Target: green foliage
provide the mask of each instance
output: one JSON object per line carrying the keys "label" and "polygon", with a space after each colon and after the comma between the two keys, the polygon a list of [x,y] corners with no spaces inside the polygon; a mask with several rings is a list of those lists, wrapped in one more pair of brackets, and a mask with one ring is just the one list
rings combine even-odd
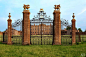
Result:
{"label": "green foliage", "polygon": [[81,28],[78,28],[79,32],[82,32]]}
{"label": "green foliage", "polygon": [[77,31],[77,28],[76,29]]}
{"label": "green foliage", "polygon": [[67,26],[66,30],[70,30],[72,28],[69,26]]}
{"label": "green foliage", "polygon": [[86,31],[86,30],[84,31],[85,33]]}
{"label": "green foliage", "polygon": [[[68,30],[72,29],[69,25],[68,27],[67,25],[66,30]],[[76,28],[75,28],[76,30],[78,29]]]}

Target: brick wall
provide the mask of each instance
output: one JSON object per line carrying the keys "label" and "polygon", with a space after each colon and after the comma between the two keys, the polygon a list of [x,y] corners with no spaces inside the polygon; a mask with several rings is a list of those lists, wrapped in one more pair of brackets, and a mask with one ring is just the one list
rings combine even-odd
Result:
{"label": "brick wall", "polygon": [[[53,27],[50,25],[42,24],[42,34],[48,34],[46,35],[51,34],[49,35],[53,34]],[[31,35],[38,35],[39,34],[40,36],[41,32],[41,24],[37,25],[33,24],[35,25],[31,25]]]}
{"label": "brick wall", "polygon": [[[53,25],[50,25],[42,24],[42,34],[45,34],[50,35],[48,34],[52,35],[53,33]],[[41,24],[39,25],[34,25],[36,24],[32,25],[31,26],[31,35],[38,35],[39,34],[40,36],[41,32]],[[22,35],[22,31],[18,31],[12,28],[12,35]],[[61,32],[61,35],[67,35],[65,34],[70,35],[71,31],[72,30],[68,30],[64,29],[66,30],[61,30],[62,34]],[[0,32],[0,35],[3,35],[3,32]],[[7,34],[7,30],[6,29],[5,34]],[[76,32],[79,32],[79,30],[76,30]]]}
{"label": "brick wall", "polygon": [[0,35],[3,35],[3,32],[0,32]]}
{"label": "brick wall", "polygon": [[[61,35],[71,35],[72,31],[71,33],[71,30],[68,30],[64,29],[66,30],[61,30]],[[79,32],[79,30],[74,31],[77,32]]]}
{"label": "brick wall", "polygon": [[[14,35],[20,35],[18,31],[12,28],[12,30],[11,34]],[[8,31],[7,33],[8,29],[7,28],[5,32],[6,36],[8,33]]]}

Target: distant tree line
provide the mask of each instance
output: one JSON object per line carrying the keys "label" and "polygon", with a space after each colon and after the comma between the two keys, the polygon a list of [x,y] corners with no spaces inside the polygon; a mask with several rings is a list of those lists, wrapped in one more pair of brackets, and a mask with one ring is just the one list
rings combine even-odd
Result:
{"label": "distant tree line", "polygon": [[[83,30],[81,28],[77,28],[75,29],[80,31],[79,32],[85,32],[86,30],[85,31],[81,31]],[[67,25],[66,30],[68,30],[72,29],[69,25],[68,27]]]}

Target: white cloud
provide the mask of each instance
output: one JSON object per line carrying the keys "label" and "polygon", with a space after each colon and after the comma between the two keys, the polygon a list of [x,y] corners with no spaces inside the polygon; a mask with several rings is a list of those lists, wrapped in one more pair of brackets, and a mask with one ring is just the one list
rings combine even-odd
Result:
{"label": "white cloud", "polygon": [[81,12],[76,15],[79,15],[85,12],[86,10],[86,8],[84,8]]}
{"label": "white cloud", "polygon": [[6,21],[7,21],[8,18],[2,17],[0,18],[1,22]]}

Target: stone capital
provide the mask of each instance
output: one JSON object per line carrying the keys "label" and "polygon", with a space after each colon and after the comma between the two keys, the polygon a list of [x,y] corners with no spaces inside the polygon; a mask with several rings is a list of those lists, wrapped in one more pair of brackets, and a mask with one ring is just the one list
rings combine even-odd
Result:
{"label": "stone capital", "polygon": [[9,21],[13,21],[10,19],[6,20]]}
{"label": "stone capital", "polygon": [[60,10],[54,10],[54,12],[60,12]]}
{"label": "stone capital", "polygon": [[29,10],[23,10],[23,12],[29,12]]}

